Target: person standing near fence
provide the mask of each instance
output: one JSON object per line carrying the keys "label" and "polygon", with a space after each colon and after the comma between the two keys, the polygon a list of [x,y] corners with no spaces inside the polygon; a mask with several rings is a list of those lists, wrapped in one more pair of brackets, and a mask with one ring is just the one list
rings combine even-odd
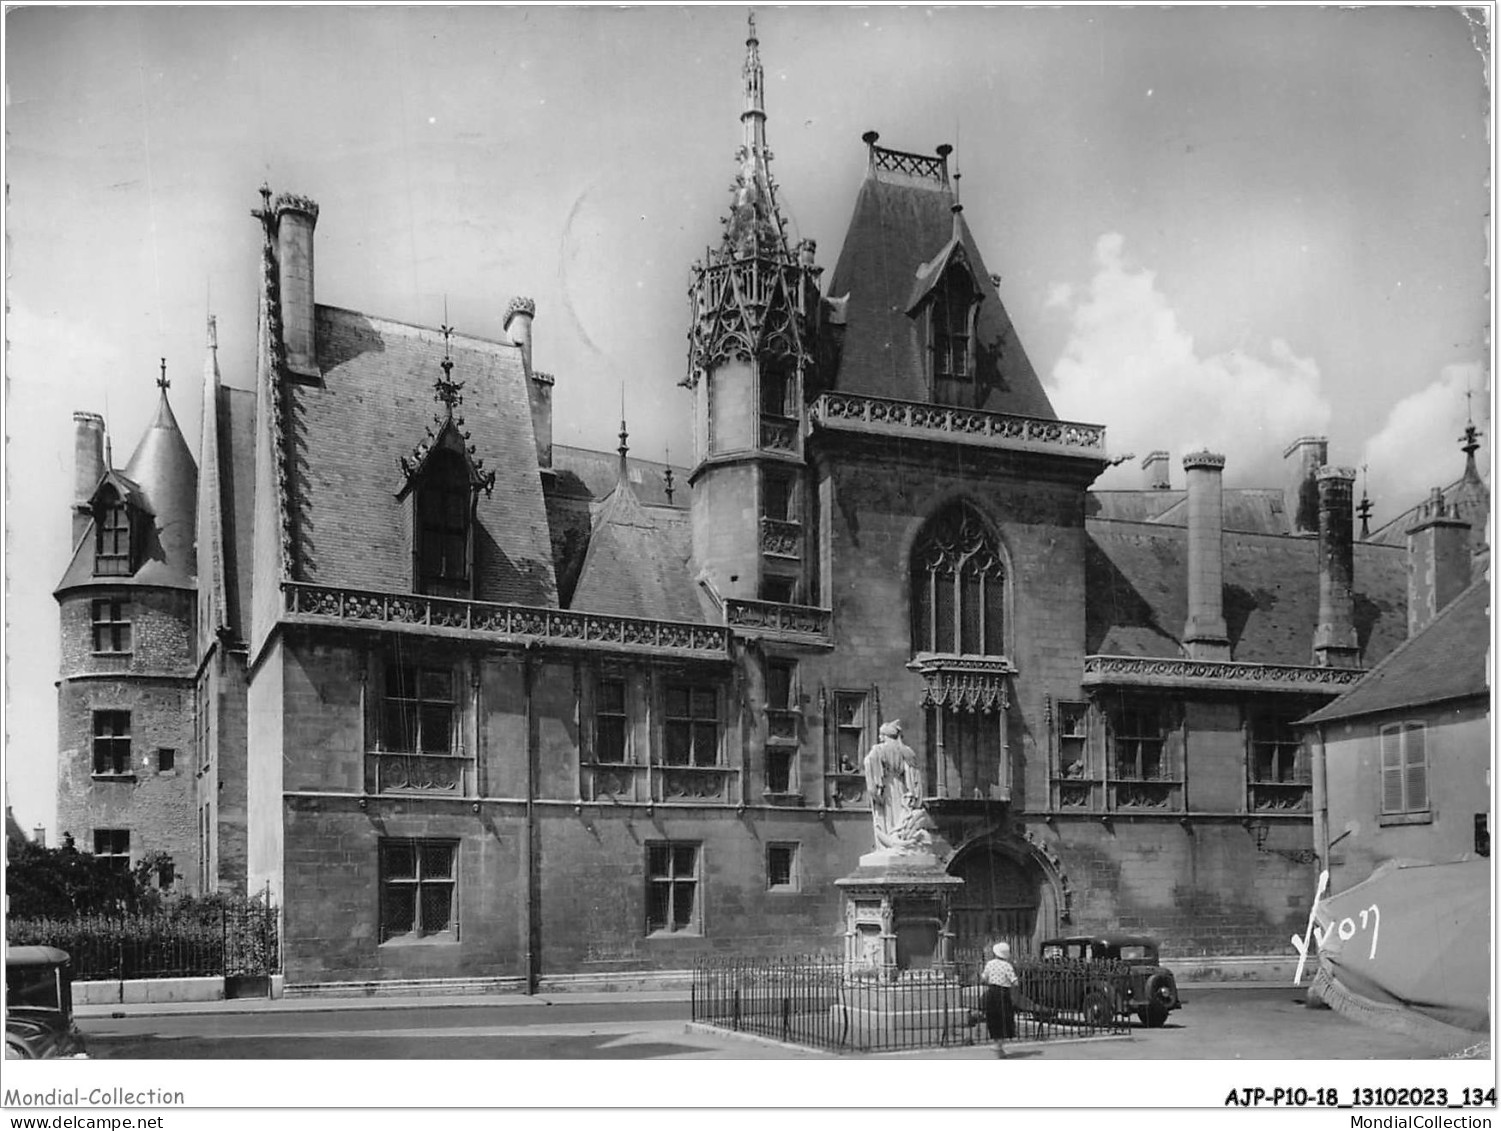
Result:
{"label": "person standing near fence", "polygon": [[1014,987],[1018,985],[1018,976],[1010,960],[1011,951],[1008,942],[998,942],[992,948],[994,957],[987,961],[981,973],[981,979],[986,988],[982,1003],[989,1035],[993,1042],[996,1056],[1005,1058],[1004,1039],[1014,1037],[1015,1031],[1012,997]]}

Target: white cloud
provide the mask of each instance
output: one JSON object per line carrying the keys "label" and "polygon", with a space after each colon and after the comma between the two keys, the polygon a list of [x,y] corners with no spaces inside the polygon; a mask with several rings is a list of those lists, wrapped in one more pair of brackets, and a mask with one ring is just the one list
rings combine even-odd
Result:
{"label": "white cloud", "polygon": [[1057,307],[1066,307],[1071,303],[1073,296],[1073,288],[1071,284],[1066,283],[1055,283],[1050,286],[1049,292],[1045,305],[1050,308]]}
{"label": "white cloud", "polygon": [[1226,456],[1226,482],[1235,485],[1273,485],[1281,482],[1282,456],[1287,444],[1301,435],[1327,433],[1331,412],[1315,361],[1297,356],[1284,340],[1272,340],[1258,354],[1237,349],[1201,357],[1151,271],[1126,264],[1122,235],[1108,232],[1097,241],[1095,275],[1077,299],[1063,285],[1052,288],[1048,305],[1066,310],[1071,321],[1070,335],[1047,389],[1057,412],[1066,418],[1107,424],[1110,450],[1115,454],[1134,453],[1139,459],[1112,470],[1098,482],[1103,488],[1140,485],[1139,458],[1156,448],[1172,452],[1175,484],[1182,485],[1181,456],[1204,446]]}
{"label": "white cloud", "polygon": [[[1372,522],[1378,526],[1425,497],[1431,487],[1446,487],[1460,476],[1464,465],[1459,446],[1469,408],[1482,435],[1477,459],[1482,475],[1488,477],[1491,415],[1489,376],[1479,362],[1445,366],[1436,381],[1396,403],[1381,429],[1366,443],[1360,458],[1368,470],[1368,490],[1376,508]],[[1474,393],[1467,407],[1465,392]]]}

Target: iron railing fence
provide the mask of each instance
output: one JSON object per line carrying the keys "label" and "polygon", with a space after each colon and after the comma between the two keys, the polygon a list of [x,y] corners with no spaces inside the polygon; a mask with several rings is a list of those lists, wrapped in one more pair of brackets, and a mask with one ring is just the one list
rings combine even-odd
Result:
{"label": "iron railing fence", "polygon": [[[704,956],[695,962],[692,985],[693,1021],[792,1043],[839,1052],[916,1050],[982,1043],[989,1039],[981,1006],[984,990],[978,958],[957,961],[952,969],[909,969],[890,977],[869,970],[848,970],[843,959],[826,955],[797,955],[755,958]],[[1020,981],[1015,1000],[1013,1039],[1033,1040],[1127,1032],[1130,1024],[1124,1005],[1130,1000],[1130,972],[1124,963],[1023,959],[1014,962]]]}
{"label": "iron railing fence", "polygon": [[74,981],[178,978],[183,977],[266,977],[281,970],[276,908],[254,902],[196,909],[190,914],[152,913],[129,915],[83,915],[65,919],[8,919],[5,932],[9,945],[49,945],[66,951],[71,956]]}

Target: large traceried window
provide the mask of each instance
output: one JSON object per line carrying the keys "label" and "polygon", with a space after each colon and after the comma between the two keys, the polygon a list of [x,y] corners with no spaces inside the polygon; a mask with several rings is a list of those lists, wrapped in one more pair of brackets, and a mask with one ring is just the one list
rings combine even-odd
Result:
{"label": "large traceried window", "polygon": [[454,752],[457,708],[453,671],[449,668],[392,660],[386,664],[380,735],[382,749],[395,752],[446,755]]}
{"label": "large traceried window", "polygon": [[470,595],[472,547],[471,530],[472,491],[467,470],[461,457],[450,451],[438,451],[423,470],[421,482],[415,493],[415,510],[417,587],[420,592],[442,596],[465,597]]}
{"label": "large traceried window", "polygon": [[380,899],[380,941],[428,939],[438,941],[458,941],[458,921],[456,891],[457,871],[457,843],[451,840],[383,839],[379,844]]}
{"label": "large traceried window", "polygon": [[912,641],[914,653],[1005,655],[1005,598],[1006,574],[997,544],[974,508],[959,503],[940,514],[918,538],[911,557]]}

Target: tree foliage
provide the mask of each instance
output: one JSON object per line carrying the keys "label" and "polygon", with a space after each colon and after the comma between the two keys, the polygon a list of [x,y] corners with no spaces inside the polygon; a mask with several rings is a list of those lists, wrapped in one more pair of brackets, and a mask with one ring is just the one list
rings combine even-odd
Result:
{"label": "tree foliage", "polygon": [[87,914],[126,914],[157,909],[163,897],[153,881],[163,854],[150,854],[128,871],[121,870],[110,859],[76,851],[73,847],[49,848],[24,841],[9,844],[6,863],[7,915],[16,918],[66,918]]}

